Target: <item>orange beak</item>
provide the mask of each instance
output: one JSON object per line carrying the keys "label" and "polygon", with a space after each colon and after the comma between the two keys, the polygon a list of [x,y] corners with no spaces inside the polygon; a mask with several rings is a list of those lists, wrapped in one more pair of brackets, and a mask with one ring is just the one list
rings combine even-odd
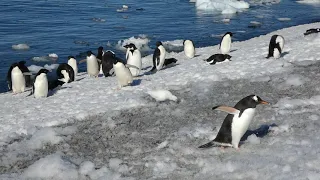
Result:
{"label": "orange beak", "polygon": [[262,100],[258,103],[263,104],[268,104],[269,106],[270,103],[266,101]]}

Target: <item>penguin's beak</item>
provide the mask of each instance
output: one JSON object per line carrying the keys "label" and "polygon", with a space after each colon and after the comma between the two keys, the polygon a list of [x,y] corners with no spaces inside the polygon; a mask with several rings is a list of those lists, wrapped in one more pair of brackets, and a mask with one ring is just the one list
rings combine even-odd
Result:
{"label": "penguin's beak", "polygon": [[258,102],[261,104],[264,104],[269,105],[270,103],[266,101],[262,100]]}

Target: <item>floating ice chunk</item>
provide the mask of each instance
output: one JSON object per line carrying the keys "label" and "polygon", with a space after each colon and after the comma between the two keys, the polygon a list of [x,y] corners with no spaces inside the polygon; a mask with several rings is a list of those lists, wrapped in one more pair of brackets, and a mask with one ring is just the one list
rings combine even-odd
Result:
{"label": "floating ice chunk", "polygon": [[29,179],[68,179],[72,180],[74,179],[78,179],[78,173],[75,166],[68,161],[64,160],[59,154],[53,154],[48,156],[37,161],[26,169],[22,175],[22,177]]}
{"label": "floating ice chunk", "polygon": [[57,133],[51,128],[47,127],[39,130],[35,133],[33,134],[31,139],[27,143],[30,148],[33,149],[38,149],[42,148],[45,144],[53,144],[51,145],[57,144],[63,139],[57,135]]}
{"label": "floating ice chunk", "polygon": [[229,23],[230,21],[230,19],[229,19],[225,18],[227,19],[222,19],[222,22],[225,23]]}
{"label": "floating ice chunk", "polygon": [[44,67],[44,68],[49,70],[50,71],[51,71],[58,68],[59,66],[59,64],[53,64],[49,65],[47,63]]}
{"label": "floating ice chunk", "polygon": [[260,144],[261,140],[260,142],[260,138],[259,138],[254,134],[250,135],[247,139],[247,143],[248,142],[251,144]]}
{"label": "floating ice chunk", "polygon": [[184,46],[183,45],[183,40],[175,40],[173,41],[166,41],[162,42],[167,52],[179,52],[183,51]]}
{"label": "floating ice chunk", "polygon": [[127,50],[122,46],[124,46],[131,43],[135,44],[136,47],[142,52],[150,51],[151,49],[148,44],[150,41],[147,37],[146,35],[140,35],[137,37],[131,37],[127,39],[118,41],[116,45],[116,48],[123,51]]}
{"label": "floating ice chunk", "polygon": [[26,44],[19,44],[15,45],[12,45],[12,49],[17,50],[29,50],[30,48],[30,46]]}
{"label": "floating ice chunk", "polygon": [[177,97],[173,95],[170,91],[166,90],[154,90],[152,91],[148,91],[147,93],[157,101],[163,101],[168,100],[177,101]]}
{"label": "floating ice chunk", "polygon": [[124,9],[128,9],[129,8],[128,5],[123,5],[122,8]]}
{"label": "floating ice chunk", "polygon": [[39,70],[43,68],[43,67],[35,65],[32,65],[28,66],[29,71],[35,74],[38,72],[39,72]]}
{"label": "floating ice chunk", "polygon": [[79,173],[83,175],[87,175],[91,172],[95,170],[95,166],[94,163],[93,163],[90,161],[85,161],[81,163],[79,169]]}
{"label": "floating ice chunk", "polygon": [[302,0],[298,1],[295,1],[299,3],[310,4],[316,4],[320,3],[320,0]]}
{"label": "floating ice chunk", "polygon": [[290,21],[292,19],[290,18],[276,18],[280,21]]}
{"label": "floating ice chunk", "polygon": [[53,58],[58,58],[58,55],[54,53],[50,53],[49,55],[48,53],[48,57]]}
{"label": "floating ice chunk", "polygon": [[247,9],[250,7],[249,3],[245,2],[245,1],[227,0],[197,0],[196,3],[196,8],[199,10],[206,10],[219,11],[223,13],[221,14],[233,14],[241,11],[241,9]]}
{"label": "floating ice chunk", "polygon": [[250,21],[250,25],[247,27],[252,27],[253,28],[262,26],[261,25],[261,23],[256,21]]}

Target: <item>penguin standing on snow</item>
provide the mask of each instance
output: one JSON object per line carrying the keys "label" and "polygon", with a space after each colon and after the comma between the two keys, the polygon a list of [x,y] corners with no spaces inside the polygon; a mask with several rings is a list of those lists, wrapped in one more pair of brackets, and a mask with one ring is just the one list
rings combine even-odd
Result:
{"label": "penguin standing on snow", "polygon": [[68,65],[69,65],[73,68],[74,74],[75,78],[76,77],[78,72],[78,68],[76,59],[72,56],[69,56],[68,59]]}
{"label": "penguin standing on snow", "polygon": [[114,52],[108,50],[108,51],[105,52],[102,58],[102,70],[105,77],[112,76],[114,74],[113,65],[114,60],[115,56]]}
{"label": "penguin standing on snow", "polygon": [[232,56],[231,56],[227,54],[215,54],[211,56],[206,60],[210,65],[213,65],[217,63],[220,63],[226,61],[232,61],[230,60]]}
{"label": "penguin standing on snow", "polygon": [[68,64],[67,63],[63,63],[59,65],[56,71],[57,75],[59,79],[58,80],[63,82],[65,83],[69,83],[73,81],[75,77],[73,68]]}
{"label": "penguin standing on snow", "polygon": [[231,37],[234,35],[230,32],[226,32],[228,33],[225,33],[221,40],[220,47],[219,47],[222,54],[228,54],[230,52],[231,46]]}
{"label": "penguin standing on snow", "polygon": [[[25,64],[27,63],[25,61],[21,61],[19,62],[18,63],[19,69],[21,70],[24,76],[25,80],[26,87],[30,87],[32,85],[31,80],[31,75],[32,75],[31,73]],[[12,65],[16,64],[15,63],[11,65],[8,71],[7,76],[7,78],[8,88],[10,92],[12,89],[12,84],[11,75],[12,69],[15,67]]]}
{"label": "penguin standing on snow", "polygon": [[131,43],[123,47],[127,48],[127,55],[126,53],[127,62],[126,66],[128,67],[133,77],[138,76],[142,67],[142,63],[141,54],[140,52],[133,43]]}
{"label": "penguin standing on snow", "polygon": [[[26,82],[25,75],[31,76],[30,75],[32,74],[29,72],[22,72],[25,71],[25,67],[24,63],[20,63],[20,62],[18,63],[13,63],[9,69],[8,74],[8,83],[9,89],[11,85],[11,88],[14,94],[19,93],[21,93],[25,91],[26,86]],[[9,73],[10,75],[11,78],[9,78]]]}
{"label": "penguin standing on snow", "polygon": [[283,53],[284,44],[285,40],[284,40],[283,36],[279,35],[273,35],[270,40],[269,46],[269,50],[268,55],[266,58],[273,57],[276,59],[280,58],[282,51]]}
{"label": "penguin standing on snow", "polygon": [[102,67],[102,61],[104,53],[103,48],[101,45],[98,49],[98,53],[96,57],[97,59],[98,64],[99,74],[103,74]]}
{"label": "penguin standing on snow", "polygon": [[96,57],[91,51],[88,51],[87,54],[87,60],[86,58],[87,66],[87,72],[89,76],[98,77],[99,71],[100,70],[97,58]]}
{"label": "penguin standing on snow", "polygon": [[165,61],[166,51],[161,42],[159,41],[157,41],[156,44],[156,48],[153,54],[153,69],[152,67],[151,72],[154,72],[162,69],[163,66]]}
{"label": "penguin standing on snow", "polygon": [[118,81],[120,88],[123,87],[127,86],[132,84],[133,80],[132,74],[131,73],[129,69],[129,68],[126,67],[120,59],[116,57],[114,53],[113,54],[112,59],[114,64],[113,65],[114,71]]}
{"label": "penguin standing on snow", "polygon": [[255,111],[257,105],[262,104],[270,104],[259,97],[260,96],[251,95],[244,98],[237,103],[234,107],[223,106],[216,106],[211,109],[224,111],[228,113],[228,114],[224,120],[222,125],[215,139],[206,144],[198,147],[201,148],[208,148],[214,146],[226,146],[233,147],[237,149],[239,148],[239,143],[242,137],[248,129],[250,123],[253,118]]}
{"label": "penguin standing on snow", "polygon": [[194,41],[188,40],[184,40],[183,43],[184,47],[184,51],[185,55],[189,58],[193,58],[195,55],[195,48],[193,42]]}
{"label": "penguin standing on snow", "polygon": [[40,69],[35,78],[35,81],[33,87],[33,93],[35,98],[43,98],[48,96],[49,85],[48,84],[47,73],[50,71],[46,69]]}

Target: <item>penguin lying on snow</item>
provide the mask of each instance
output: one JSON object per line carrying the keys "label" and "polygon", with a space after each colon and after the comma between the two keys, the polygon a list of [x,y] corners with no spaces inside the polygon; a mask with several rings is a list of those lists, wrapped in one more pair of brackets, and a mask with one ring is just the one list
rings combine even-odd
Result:
{"label": "penguin lying on snow", "polygon": [[234,34],[230,32],[226,32],[228,33],[225,33],[221,40],[219,48],[220,48],[222,54],[228,54],[230,52],[231,46],[231,38],[233,35]]}
{"label": "penguin lying on snow", "polygon": [[270,40],[269,47],[269,49],[268,56],[265,58],[274,57],[275,59],[280,58],[282,51],[283,53],[284,44],[285,40],[284,40],[283,36],[279,35],[273,35]]}
{"label": "penguin lying on snow", "polygon": [[206,60],[210,65],[213,65],[217,63],[220,63],[227,60],[232,61],[230,60],[232,56],[231,56],[227,54],[215,54],[211,56]]}
{"label": "penguin lying on snow", "polygon": [[315,33],[319,33],[320,32],[320,28],[314,28],[306,30],[307,31],[303,34],[306,35],[304,36]]}
{"label": "penguin lying on snow", "polygon": [[48,96],[49,86],[47,77],[47,73],[50,71],[46,69],[40,69],[35,78],[35,81],[33,85],[33,90],[30,95],[34,94],[34,97],[37,98],[43,98]]}
{"label": "penguin lying on snow", "polygon": [[13,63],[10,67],[7,73],[7,78],[8,88],[10,92],[12,89],[12,69],[17,66],[20,70],[24,76],[25,82],[25,87],[30,87],[32,85],[31,80],[31,75],[32,75],[31,73],[25,64],[27,63],[25,61],[21,61],[17,63]]}
{"label": "penguin lying on snow", "polygon": [[228,114],[224,120],[220,129],[215,139],[206,144],[199,146],[199,148],[208,148],[214,146],[214,147],[219,146],[224,146],[233,147],[237,149],[239,148],[239,144],[240,140],[247,130],[252,119],[254,115],[256,106],[260,104],[270,104],[263,100],[258,96],[254,95],[250,95],[240,100],[234,107],[223,106],[216,106],[211,109],[214,109],[224,111],[228,113]]}

